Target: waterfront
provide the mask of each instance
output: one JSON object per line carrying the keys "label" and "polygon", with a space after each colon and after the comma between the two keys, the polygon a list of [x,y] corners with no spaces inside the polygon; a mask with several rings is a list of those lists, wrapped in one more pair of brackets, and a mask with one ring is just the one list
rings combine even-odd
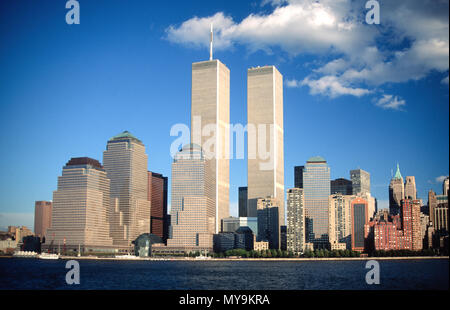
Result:
{"label": "waterfront", "polygon": [[65,269],[66,260],[47,260],[13,258],[9,259],[0,259],[0,289],[152,289],[192,289],[201,290],[208,289],[231,290],[335,290],[396,289],[419,290],[438,289],[449,290],[449,259],[424,259],[392,260],[380,259],[380,285],[367,285],[364,278],[368,270],[365,266],[366,260],[303,261],[214,261],[128,261],[106,260],[80,260],[80,285],[66,285],[65,276],[68,269]]}

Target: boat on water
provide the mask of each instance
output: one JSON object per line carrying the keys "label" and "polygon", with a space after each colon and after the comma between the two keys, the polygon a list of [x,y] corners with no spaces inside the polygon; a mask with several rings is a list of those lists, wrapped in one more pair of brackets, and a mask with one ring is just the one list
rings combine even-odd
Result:
{"label": "boat on water", "polygon": [[59,254],[49,253],[42,253],[37,256],[37,257],[41,259],[59,259],[60,257],[60,255]]}
{"label": "boat on water", "polygon": [[120,259],[140,259],[140,257],[132,255],[128,253],[129,254],[123,255],[115,255],[115,258]]}
{"label": "boat on water", "polygon": [[36,258],[38,254],[37,252],[31,251],[16,251],[13,253],[13,257],[28,258]]}
{"label": "boat on water", "polygon": [[196,256],[195,259],[198,260],[208,260],[212,258],[208,256],[207,256]]}

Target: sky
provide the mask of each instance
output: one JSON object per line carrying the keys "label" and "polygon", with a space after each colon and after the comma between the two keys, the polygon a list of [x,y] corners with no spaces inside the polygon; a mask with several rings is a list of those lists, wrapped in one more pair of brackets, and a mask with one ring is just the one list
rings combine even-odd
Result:
{"label": "sky", "polygon": [[[366,24],[366,1],[356,0],[171,1],[167,2],[129,0],[80,0],[80,24],[66,24],[66,0],[0,0],[0,116],[1,174],[0,229],[10,225],[33,226],[35,200],[51,200],[63,167],[71,157],[88,156],[102,161],[107,139],[127,129],[144,142],[149,158],[149,170],[168,176],[170,188],[171,166],[170,146],[176,138],[169,135],[174,124],[190,124],[191,63],[209,59],[209,29],[212,21],[215,31],[214,58],[220,59],[230,70],[230,123],[246,125],[247,69],[254,66],[275,65],[284,77],[284,132],[285,188],[294,187],[294,166],[304,164],[309,157],[320,155],[329,162],[332,178],[349,178],[350,169],[361,168],[371,173],[371,189],[381,208],[388,207],[388,185],[393,171],[399,162],[402,175],[415,175],[419,197],[426,203],[428,189],[442,193],[442,178],[449,175],[449,4],[447,0],[380,1],[380,24]],[[246,186],[246,160],[236,159],[230,161],[230,214],[237,216],[238,186]]]}

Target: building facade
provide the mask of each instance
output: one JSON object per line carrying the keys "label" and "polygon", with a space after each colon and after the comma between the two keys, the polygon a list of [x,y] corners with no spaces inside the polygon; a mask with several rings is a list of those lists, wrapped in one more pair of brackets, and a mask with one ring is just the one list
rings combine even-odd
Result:
{"label": "building facade", "polygon": [[35,204],[34,228],[35,236],[36,236],[42,239],[46,236],[47,229],[51,227],[52,213],[52,202],[48,201],[36,201]]}
{"label": "building facade", "polygon": [[148,171],[148,199],[150,202],[151,217],[150,218],[150,233],[160,237],[165,244],[167,242],[169,225],[168,220],[167,212],[168,178],[158,173]]}
{"label": "building facade", "polygon": [[405,196],[404,183],[403,178],[400,172],[399,166],[397,163],[397,168],[396,172],[394,176],[391,180],[389,186],[389,206],[390,212],[392,215],[396,215],[400,213],[401,204],[402,198],[403,200]]}
{"label": "building facade", "polygon": [[304,196],[303,189],[299,188],[294,188],[292,189],[288,189],[287,194],[287,233],[286,237],[287,241],[287,251],[293,252],[295,254],[303,253],[304,249],[305,239],[305,224],[304,201]]}
{"label": "building facade", "polygon": [[213,237],[216,227],[216,206],[214,202],[215,192],[215,186],[212,180],[214,176],[209,166],[213,161],[206,159],[200,146],[194,144],[190,144],[183,147],[175,156],[172,166],[171,211],[171,216],[170,239],[167,240],[167,246],[182,249],[186,251],[201,250],[212,250],[213,246]]}
{"label": "building facade", "polygon": [[352,195],[353,193],[353,185],[352,181],[342,178],[338,178],[340,179],[332,180],[330,182],[330,188],[332,196],[333,194]]}
{"label": "building facade", "polygon": [[352,195],[332,194],[329,200],[329,238],[331,246],[349,249],[351,249],[352,219],[351,208],[351,202],[357,197]]}
{"label": "building facade", "polygon": [[413,176],[406,176],[405,183],[405,198],[408,199],[416,200],[417,198],[417,192],[416,188],[415,177]]}
{"label": "building facade", "polygon": [[295,166],[294,169],[294,188],[303,188],[303,176],[304,166]]}
{"label": "building facade", "polygon": [[353,193],[351,194],[355,195],[369,193],[371,192],[370,185],[370,173],[361,169],[350,170],[350,175],[352,183],[352,187]]}
{"label": "building facade", "polygon": [[367,201],[361,198],[357,198],[352,200],[351,204],[352,226],[351,240],[352,246],[352,251],[363,251],[365,247],[366,233],[366,226],[369,222],[368,209],[368,205]]}
{"label": "building facade", "polygon": [[247,205],[248,199],[247,191],[247,187],[239,187],[238,192],[238,207],[239,217],[247,217],[248,215],[248,209]]}
{"label": "building facade", "polygon": [[328,234],[329,230],[329,216],[328,211],[329,207],[330,185],[330,169],[325,159],[319,156],[316,156],[309,159],[306,164],[303,176],[304,192],[305,224],[305,233],[306,243],[313,243],[315,248],[327,248],[329,240]]}
{"label": "building facade", "polygon": [[281,225],[279,225],[279,213],[280,208],[278,199],[273,197],[267,197],[258,199],[257,204],[257,216],[258,230],[257,241],[268,241],[270,249],[280,249],[281,241]]}
{"label": "building facade", "polygon": [[110,228],[108,220],[111,214],[110,197],[110,182],[104,168],[97,160],[86,157],[70,159],[63,168],[62,175],[58,177],[58,184],[57,189],[53,194],[52,221],[51,227],[47,231],[46,244],[52,243],[61,245],[66,250],[72,250],[76,251],[82,248],[84,252],[90,250],[100,250],[113,247],[113,241],[110,235]]}
{"label": "building facade", "polygon": [[[221,220],[229,216],[229,154],[230,88],[230,72],[228,68],[218,60],[197,62],[192,64],[191,111],[191,142],[201,147],[204,153],[205,158],[212,162],[207,166],[210,170],[212,186],[214,191],[213,199],[216,225],[215,232],[219,233]],[[210,131],[210,135],[205,136],[201,133],[206,130]],[[214,138],[211,137],[211,132],[215,133]]]}
{"label": "building facade", "polygon": [[249,68],[247,75],[247,101],[248,137],[248,212],[247,216],[251,217],[255,217],[257,213],[257,201],[259,198],[272,197],[279,199],[279,226],[284,225],[285,220],[284,209],[284,149],[283,104],[283,78],[279,71],[273,66],[264,66],[266,67]]}
{"label": "building facade", "polygon": [[111,185],[110,187],[111,203],[112,210],[109,221],[111,234],[114,244],[119,247],[132,247],[132,242],[140,235],[146,233],[150,233],[150,203],[148,200],[148,157],[146,153],[144,144],[137,138],[127,131],[122,132],[108,140],[106,149],[103,153],[103,161],[106,172]]}

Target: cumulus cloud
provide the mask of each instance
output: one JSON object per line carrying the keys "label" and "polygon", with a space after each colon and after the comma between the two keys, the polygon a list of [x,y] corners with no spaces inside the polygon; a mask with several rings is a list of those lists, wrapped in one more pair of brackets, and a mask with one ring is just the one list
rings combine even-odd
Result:
{"label": "cumulus cloud", "polygon": [[396,96],[385,94],[384,96],[377,101],[376,105],[384,109],[386,109],[401,110],[403,106],[407,105],[406,104],[405,100],[403,100],[397,96]]}
{"label": "cumulus cloud", "polygon": [[[166,39],[172,42],[190,46],[207,48],[209,41],[210,22],[215,24],[215,49],[224,49],[239,45],[245,46],[250,53],[260,50],[271,53],[274,48],[279,48],[292,57],[304,54],[314,55],[328,60],[312,69],[309,75],[301,80],[291,77],[287,81],[287,87],[309,87],[311,95],[322,94],[333,98],[342,95],[362,96],[375,93],[377,89],[387,83],[401,83],[424,78],[434,71],[448,73],[449,67],[449,47],[448,0],[429,0],[385,1],[381,2],[381,25],[366,25],[365,20],[365,0],[262,0],[261,6],[270,5],[271,13],[252,13],[238,23],[221,11],[209,17],[193,17],[177,25],[171,25],[166,30]],[[383,96],[378,102],[380,107],[387,109],[397,109],[405,105],[405,101],[395,96],[389,97]],[[448,76],[442,80],[442,84],[448,84]]]}

